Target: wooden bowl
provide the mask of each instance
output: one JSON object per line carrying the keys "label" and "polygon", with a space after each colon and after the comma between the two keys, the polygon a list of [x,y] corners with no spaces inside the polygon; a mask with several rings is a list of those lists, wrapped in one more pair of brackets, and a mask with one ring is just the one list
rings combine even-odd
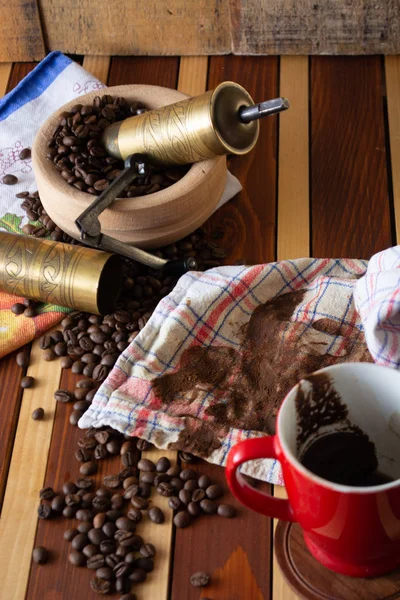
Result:
{"label": "wooden bowl", "polygon": [[[154,248],[169,244],[189,234],[206,221],[215,209],[225,187],[227,174],[226,158],[223,156],[193,164],[185,176],[179,181],[167,188],[146,196],[118,199],[100,217],[102,232],[124,242],[144,248]],[[174,103],[189,96],[175,90],[156,86],[140,85],[127,85],[100,89],[82,96],[64,105],[45,122],[37,134],[32,151],[32,157],[35,176],[42,203],[47,213],[58,226],[74,238],[79,239],[79,233],[74,221],[94,199],[92,195],[81,191],[67,184],[50,160],[46,158],[48,149],[47,145],[58,125],[59,115],[77,103],[91,104],[94,97],[100,94],[109,94],[114,97],[123,96],[129,101],[138,101],[150,108],[157,108]]]}

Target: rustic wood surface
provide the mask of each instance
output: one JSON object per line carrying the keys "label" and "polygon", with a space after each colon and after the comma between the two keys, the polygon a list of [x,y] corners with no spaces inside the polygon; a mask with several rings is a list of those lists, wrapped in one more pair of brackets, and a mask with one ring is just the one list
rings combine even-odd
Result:
{"label": "rustic wood surface", "polygon": [[0,61],[41,59],[44,55],[44,48],[77,54],[100,55],[225,55],[231,53],[238,55],[363,54],[395,54],[400,52],[400,7],[397,0],[387,0],[383,2],[366,2],[362,0],[326,0],[319,2],[312,0],[199,0],[195,3],[182,0],[171,0],[167,3],[122,0],[116,4],[101,0],[95,3],[88,0],[37,0],[10,2],[2,0],[0,6],[2,18],[0,22]]}
{"label": "rustic wood surface", "polygon": [[40,15],[37,0],[20,0],[9,2],[6,0],[0,0],[0,61],[39,60],[45,57],[45,48],[42,35]]}
{"label": "rustic wood surface", "polygon": [[[257,101],[283,93],[293,104],[278,126],[276,117],[263,122],[259,145],[249,156],[230,160],[230,168],[240,179],[245,189],[205,224],[210,231],[220,228],[224,236],[220,243],[228,249],[227,264],[243,260],[250,263],[310,255],[367,257],[395,242],[395,224],[399,222],[398,191],[388,158],[396,159],[399,105],[398,64],[386,59],[386,86],[380,57],[358,58],[251,57],[175,58],[99,58],[86,56],[83,65],[110,85],[141,82],[179,88],[188,93],[200,93],[206,84],[209,89],[227,78],[243,84]],[[29,369],[38,373],[38,386],[21,394],[19,383],[22,373],[11,354],[0,362],[0,457],[2,465],[0,490],[6,488],[0,528],[1,599],[92,600],[98,597],[89,589],[90,571],[72,567],[67,560],[68,544],[61,538],[69,524],[63,519],[36,522],[37,490],[44,484],[60,489],[65,481],[78,477],[79,464],[73,455],[82,432],[68,423],[71,406],[53,403],[52,395],[61,374],[60,387],[71,388],[80,377],[68,372],[61,372],[58,363],[41,363],[34,342],[34,361]],[[208,597],[217,600],[294,600],[298,597],[289,589],[272,555],[272,521],[249,511],[230,498],[238,509],[238,517],[233,521],[204,516],[186,530],[177,530],[168,522],[159,526],[144,522],[137,530],[156,545],[161,560],[147,583],[138,588],[138,600],[195,600]],[[0,72],[0,83],[6,79],[10,90],[35,64],[15,64]],[[198,570],[207,570],[213,577],[213,584],[201,591],[189,587],[189,575]],[[42,543],[51,550],[51,560],[47,566],[30,565],[31,548]],[[119,459],[102,460],[95,480],[100,483],[102,476],[119,470]],[[49,420],[39,423],[29,420],[38,399],[49,412]],[[194,467],[223,483],[223,469],[199,462]],[[283,497],[284,490],[275,487],[274,494]],[[34,436],[36,426],[41,428],[41,437]],[[386,123],[386,92],[389,116]]]}

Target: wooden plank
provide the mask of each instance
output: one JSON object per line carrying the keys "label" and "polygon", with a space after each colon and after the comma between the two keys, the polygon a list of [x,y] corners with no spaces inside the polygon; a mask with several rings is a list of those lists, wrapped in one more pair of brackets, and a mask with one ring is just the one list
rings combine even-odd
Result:
{"label": "wooden plank", "polygon": [[208,58],[203,56],[196,57],[181,57],[179,71],[178,90],[193,96],[199,95],[206,90],[207,80]]}
{"label": "wooden plank", "polygon": [[[243,189],[233,201],[229,202],[207,221],[206,227],[210,230],[217,227],[224,233],[220,245],[229,250],[227,265],[245,261],[249,264],[274,260],[275,256],[276,212],[276,167],[277,139],[277,116],[272,116],[260,123],[260,135],[255,149],[245,156],[232,158],[229,162],[230,171],[241,181]],[[210,62],[208,89],[212,89],[223,80],[235,81],[245,87],[256,102],[278,96],[278,63],[276,57],[230,57],[211,57]]]}
{"label": "wooden plank", "polygon": [[91,74],[102,82],[107,82],[108,78],[108,74],[110,66],[110,56],[85,56],[83,62],[83,67]]}
{"label": "wooden plank", "polygon": [[312,57],[311,62],[311,96],[312,118],[311,124],[312,216],[312,254],[317,257],[338,257],[367,258],[392,244],[386,161],[385,132],[382,93],[382,73],[380,57]]}
{"label": "wooden plank", "polygon": [[62,0],[41,0],[41,14],[46,35],[46,44],[50,50],[58,49],[75,54],[106,55],[194,55],[230,52],[229,11],[228,3],[217,0],[198,0],[195,6],[183,0],[174,0],[167,5],[156,1],[145,2],[125,0],[116,3],[100,0],[95,4],[89,0],[68,0],[68,16],[66,20],[65,5]]}
{"label": "wooden plank", "polygon": [[[297,596],[287,583],[283,576],[276,559],[275,552],[273,552],[273,585],[272,600],[300,600],[299,596]],[[274,486],[274,496],[283,499],[287,498],[287,494],[285,488],[280,486]],[[274,534],[275,532],[278,521],[274,519]]]}
{"label": "wooden plank", "polygon": [[4,95],[6,93],[9,80],[12,68],[12,63],[2,63],[4,64],[0,64],[0,97]]}
{"label": "wooden plank", "polygon": [[297,258],[309,255],[310,238],[309,219],[309,160],[308,129],[309,125],[308,112],[308,57],[282,57],[280,64],[280,95],[288,98],[291,103],[290,109],[280,117],[279,134],[278,229],[277,248],[277,256],[278,260]]}
{"label": "wooden plank", "polygon": [[389,129],[389,134],[391,161],[391,167],[393,192],[394,210],[394,215],[397,244],[400,239],[400,104],[399,100],[400,96],[400,56],[389,56],[385,58],[386,86]]}
{"label": "wooden plank", "polygon": [[[17,351],[5,357],[0,362],[0,509],[2,504],[15,434],[22,395],[22,391],[20,387],[20,383],[23,373],[16,363],[15,358],[18,352]],[[34,67],[36,63],[16,64],[8,63],[0,66],[0,96],[9,91]],[[25,348],[29,351],[29,347]]]}
{"label": "wooden plank", "polygon": [[266,0],[230,0],[232,43],[232,50],[234,54],[378,54],[395,54],[400,52],[400,6],[397,0],[388,0],[382,3],[365,2],[364,0],[326,0],[319,2],[312,0],[299,0],[295,1],[279,0],[270,1]]}
{"label": "wooden plank", "polygon": [[[60,375],[60,370],[48,367],[48,363],[42,360],[38,339],[32,344],[31,359],[28,374],[35,378],[35,386],[24,391],[13,450],[0,525],[0,575],[2,583],[0,591],[0,598],[6,600],[22,600],[25,596],[31,561],[31,556],[37,525],[37,516],[38,494],[43,485],[53,427],[55,408],[53,393],[58,386]],[[46,413],[43,421],[34,421],[31,417],[33,410],[41,406]]]}
{"label": "wooden plank", "polygon": [[[213,482],[221,484],[225,491],[223,501],[235,506],[238,514],[233,520],[221,518],[217,515],[197,517],[187,529],[176,529],[171,600],[197,600],[202,597],[223,600],[243,599],[250,600],[266,600],[270,598],[271,528],[271,520],[245,508],[228,491],[223,468],[202,462],[189,467],[211,477]],[[205,588],[200,595],[198,589],[191,587],[189,581],[190,576],[196,571],[205,571],[211,575],[211,584]],[[262,484],[259,489],[268,490],[270,486]]]}
{"label": "wooden plank", "polygon": [[0,0],[0,11],[1,15],[0,24],[0,62],[13,61],[39,60],[45,57],[45,49],[42,34],[40,18],[38,7],[37,0],[18,0],[11,2],[4,0]]}
{"label": "wooden plank", "polygon": [[179,58],[173,57],[160,59],[153,57],[112,57],[108,83],[109,86],[131,84],[138,84],[157,85],[165,87],[176,88],[178,78]]}

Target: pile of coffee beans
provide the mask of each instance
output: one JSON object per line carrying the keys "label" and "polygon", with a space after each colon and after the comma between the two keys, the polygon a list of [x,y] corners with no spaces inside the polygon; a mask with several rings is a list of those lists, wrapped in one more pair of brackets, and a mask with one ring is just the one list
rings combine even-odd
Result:
{"label": "pile of coffee beans", "polygon": [[[47,158],[52,161],[66,182],[81,191],[94,195],[98,195],[109,187],[110,183],[119,175],[124,168],[124,164],[122,160],[108,155],[101,141],[102,132],[107,126],[133,116],[139,115],[147,111],[143,105],[137,102],[130,103],[123,97],[114,98],[110,95],[96,96],[91,105],[76,104],[67,112],[61,113],[59,124],[52,138],[48,144]],[[173,184],[184,176],[189,169],[187,165],[168,169],[150,166],[148,176],[138,177],[119,197],[132,197],[146,195],[159,191]]]}

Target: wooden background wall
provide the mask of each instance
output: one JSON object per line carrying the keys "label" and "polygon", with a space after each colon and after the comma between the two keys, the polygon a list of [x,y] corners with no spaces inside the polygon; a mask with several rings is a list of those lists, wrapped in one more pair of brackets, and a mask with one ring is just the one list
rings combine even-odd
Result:
{"label": "wooden background wall", "polygon": [[57,49],[74,54],[107,55],[197,55],[238,54],[250,55],[321,54],[400,54],[400,0],[286,0],[44,0],[0,0],[0,62],[39,60],[49,51]]}

